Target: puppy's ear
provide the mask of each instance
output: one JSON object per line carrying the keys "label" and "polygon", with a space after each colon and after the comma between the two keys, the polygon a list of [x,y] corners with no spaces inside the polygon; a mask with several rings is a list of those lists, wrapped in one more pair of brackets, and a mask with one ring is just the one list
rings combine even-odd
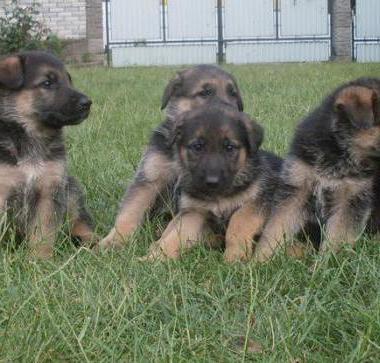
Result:
{"label": "puppy's ear", "polygon": [[247,137],[248,147],[249,145],[249,152],[251,156],[256,153],[262,144],[264,137],[264,130],[257,122],[252,119],[245,113],[241,113],[239,120],[243,127]]}
{"label": "puppy's ear", "polygon": [[168,136],[169,143],[169,147],[173,147],[176,142],[181,139],[183,126],[186,118],[187,113],[186,113],[178,115],[174,120],[173,118],[173,130],[172,128],[169,138]]}
{"label": "puppy's ear", "polygon": [[237,93],[236,98],[237,96],[237,103],[238,109],[241,113],[244,109],[244,106],[240,90],[237,83],[236,79],[232,76],[231,77],[235,86],[236,91]]}
{"label": "puppy's ear", "polygon": [[181,86],[183,81],[182,82],[182,77],[180,73],[178,73],[175,78],[171,80],[168,84],[165,89],[162,97],[161,110],[165,109],[170,99],[176,92]]}
{"label": "puppy's ear", "polygon": [[374,126],[376,119],[380,117],[379,113],[380,111],[380,103],[379,95],[375,90],[360,86],[351,86],[342,90],[337,96],[335,103],[335,109],[340,119],[348,119],[355,128],[362,129],[368,129]]}
{"label": "puppy's ear", "polygon": [[0,61],[0,88],[10,89],[11,90],[16,90],[23,86],[24,80],[23,67],[22,60],[20,56],[10,56]]}

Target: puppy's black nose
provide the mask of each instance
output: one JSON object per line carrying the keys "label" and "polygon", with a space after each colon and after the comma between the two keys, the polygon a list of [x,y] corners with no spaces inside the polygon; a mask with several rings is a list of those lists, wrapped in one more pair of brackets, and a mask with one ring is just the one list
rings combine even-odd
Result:
{"label": "puppy's black nose", "polygon": [[212,188],[216,188],[218,187],[220,183],[220,179],[219,176],[211,175],[206,177],[206,183],[207,187]]}
{"label": "puppy's black nose", "polygon": [[88,111],[90,108],[92,104],[92,102],[89,98],[85,96],[81,96],[78,103],[81,111]]}

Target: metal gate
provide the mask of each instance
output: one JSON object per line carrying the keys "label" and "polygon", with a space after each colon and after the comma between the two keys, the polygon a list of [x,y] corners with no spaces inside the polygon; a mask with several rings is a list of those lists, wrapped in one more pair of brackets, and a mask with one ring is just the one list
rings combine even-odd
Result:
{"label": "metal gate", "polygon": [[380,0],[357,0],[353,12],[354,10],[353,41],[353,58],[359,62],[380,62]]}
{"label": "metal gate", "polygon": [[223,62],[232,63],[310,61],[323,61],[329,59],[331,46],[330,19],[328,8],[328,0],[181,0],[107,0],[106,8],[107,52],[114,67],[133,65],[169,65]]}

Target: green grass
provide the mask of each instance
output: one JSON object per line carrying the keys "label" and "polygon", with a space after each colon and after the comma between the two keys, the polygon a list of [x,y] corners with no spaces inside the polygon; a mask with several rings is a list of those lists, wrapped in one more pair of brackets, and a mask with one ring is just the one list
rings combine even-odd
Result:
{"label": "green grass", "polygon": [[[362,240],[353,251],[347,250],[336,257],[312,255],[302,262],[280,255],[271,263],[259,266],[252,263],[229,266],[223,262],[222,253],[199,247],[188,253],[180,261],[163,263],[140,263],[137,258],[146,252],[155,235],[158,221],[145,225],[125,250],[97,256],[83,249],[77,250],[61,235],[55,259],[46,262],[30,261],[24,248],[13,250],[3,242],[0,247],[0,362],[78,362],[161,361],[224,362],[247,361],[272,362],[380,362],[380,244],[375,240]],[[76,85],[92,97],[94,104],[91,117],[82,125],[68,130],[67,138],[71,171],[81,180],[86,189],[88,204],[96,220],[99,234],[105,234],[112,225],[123,192],[130,179],[151,131],[164,117],[159,110],[163,88],[174,73],[174,68],[147,68],[115,69],[94,68],[71,70]],[[322,97],[340,83],[362,75],[380,76],[380,64],[367,65],[349,64],[293,64],[277,65],[226,66],[236,76],[243,93],[246,111],[257,118],[266,128],[265,148],[284,155],[296,122],[321,101]],[[262,352],[251,352],[253,343],[261,344]]]}

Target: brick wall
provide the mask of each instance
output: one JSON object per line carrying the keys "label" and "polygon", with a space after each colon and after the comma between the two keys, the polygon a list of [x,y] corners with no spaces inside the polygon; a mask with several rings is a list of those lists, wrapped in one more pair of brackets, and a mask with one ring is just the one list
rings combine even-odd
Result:
{"label": "brick wall", "polygon": [[[77,39],[86,38],[86,0],[67,0],[63,1],[55,0],[38,0],[37,2],[41,5],[40,10],[42,19],[45,25],[60,37],[64,39]],[[11,2],[8,0],[0,0],[0,6],[1,8],[0,13],[2,14],[4,6]],[[20,5],[29,5],[33,2],[30,0],[19,0]]]}
{"label": "brick wall", "polygon": [[[40,5],[41,18],[46,26],[54,33],[62,39],[66,40],[67,44],[65,51],[66,58],[78,60],[82,60],[84,55],[91,60],[100,61],[103,59],[103,40],[102,17],[102,0],[36,0]],[[0,15],[2,15],[4,6],[10,3],[10,0],[0,0]],[[34,0],[19,0],[19,5],[30,5]]]}

